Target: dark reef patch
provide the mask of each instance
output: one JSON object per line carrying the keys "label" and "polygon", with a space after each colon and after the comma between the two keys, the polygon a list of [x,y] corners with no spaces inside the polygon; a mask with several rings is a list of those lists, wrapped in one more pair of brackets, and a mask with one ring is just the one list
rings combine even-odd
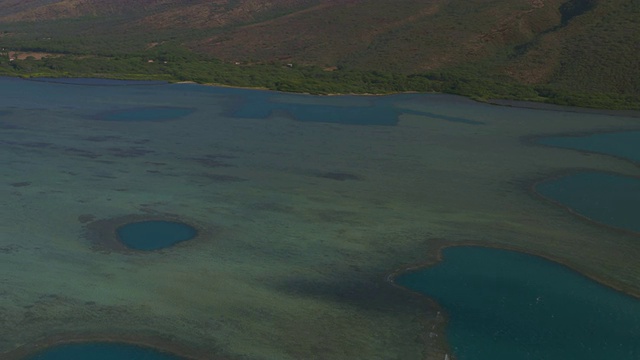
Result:
{"label": "dark reef patch", "polygon": [[404,110],[403,112],[407,114],[423,116],[433,118],[450,122],[461,123],[471,125],[485,125],[485,123],[483,122],[466,118],[452,116],[433,113],[424,111],[420,111]]}
{"label": "dark reef patch", "polygon": [[[19,247],[16,245],[10,245],[6,246],[0,247],[0,254],[10,254],[15,252],[19,250]],[[0,292],[0,295],[2,295],[2,292]]]}
{"label": "dark reef patch", "polygon": [[280,203],[274,202],[261,202],[257,203],[250,204],[250,208],[254,210],[272,212],[286,214],[293,214],[296,212],[294,207],[289,205],[285,205]]}
{"label": "dark reef patch", "polygon": [[352,211],[332,210],[320,210],[315,213],[318,220],[324,222],[337,224],[338,223],[355,225],[361,223],[360,219],[358,217],[358,213]]}
{"label": "dark reef patch", "polygon": [[405,312],[415,313],[418,308],[424,308],[427,300],[403,289],[394,286],[388,282],[379,280],[353,279],[341,277],[332,282],[315,281],[303,278],[291,278],[275,286],[277,290],[290,295],[320,299],[360,308],[369,311],[407,313]]}
{"label": "dark reef patch", "polygon": [[207,167],[215,168],[220,167],[234,167],[235,165],[229,163],[223,160],[233,159],[234,157],[226,155],[206,155],[201,157],[191,158],[193,160]]}
{"label": "dark reef patch", "polygon": [[102,142],[119,140],[122,138],[118,136],[106,135],[102,135],[104,136],[93,136],[85,137],[82,139],[86,141],[97,142]]}
{"label": "dark reef patch", "polygon": [[316,175],[317,177],[334,180],[338,181],[355,180],[362,180],[362,177],[361,177],[357,175],[348,173],[340,172],[323,172],[325,173],[320,173]]}
{"label": "dark reef patch", "polygon": [[150,150],[140,147],[135,147],[123,148],[113,147],[107,149],[112,156],[123,158],[131,158],[140,157],[144,156],[148,154],[154,153],[154,151]]}
{"label": "dark reef patch", "polygon": [[54,145],[53,143],[43,142],[28,142],[30,141],[25,142],[6,140],[0,140],[0,144],[2,145],[17,146],[28,148],[36,148],[40,149],[49,148],[53,146]]}
{"label": "dark reef patch", "polygon": [[248,181],[248,179],[230,175],[216,174],[210,174],[204,173],[199,175],[203,177],[214,182],[220,183],[224,183],[241,182]]}
{"label": "dark reef patch", "polygon": [[95,159],[102,156],[101,154],[98,154],[88,150],[78,148],[70,147],[66,147],[62,149],[65,154],[73,156],[85,157],[86,158]]}
{"label": "dark reef patch", "polygon": [[3,123],[0,123],[0,129],[3,130],[13,130],[20,129],[20,127],[16,125]]}
{"label": "dark reef patch", "polygon": [[9,184],[13,187],[23,187],[30,186],[31,184],[31,182],[25,181],[23,182],[17,182],[11,183]]}

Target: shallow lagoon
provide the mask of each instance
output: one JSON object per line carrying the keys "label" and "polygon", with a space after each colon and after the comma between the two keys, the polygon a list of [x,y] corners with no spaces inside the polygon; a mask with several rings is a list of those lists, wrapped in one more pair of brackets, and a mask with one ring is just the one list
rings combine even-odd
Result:
{"label": "shallow lagoon", "polygon": [[461,360],[543,359],[548,360],[574,359],[595,360],[608,358],[635,359],[640,353],[640,301],[601,285],[565,267],[542,258],[510,251],[477,247],[457,247],[444,249],[442,262],[431,267],[397,277],[398,284],[432,297],[444,308],[449,318],[448,333],[455,356]]}
{"label": "shallow lagoon", "polygon": [[[419,359],[423,354],[443,359],[442,341],[414,341],[436,317],[428,303],[383,282],[389,271],[426,259],[442,241],[488,243],[545,253],[631,292],[640,290],[637,237],[593,225],[530,195],[524,181],[576,167],[637,177],[639,170],[628,162],[559,149],[524,145],[519,139],[538,134],[578,132],[637,126],[637,119],[494,107],[453,96],[410,94],[382,97],[337,96],[320,97],[182,84],[118,86],[91,81],[90,86],[0,78],[0,105],[8,110],[0,119],[2,190],[0,246],[0,271],[4,288],[0,294],[0,315],[5,325],[0,331],[0,355],[11,360],[17,344],[29,344],[62,334],[86,334],[93,339],[102,334],[132,333],[150,338],[169,338],[195,351],[194,357],[209,359],[211,354],[250,359],[295,359],[317,357],[336,359]],[[112,252],[94,246],[96,240],[87,234],[90,225],[130,216],[138,221],[181,218],[216,231],[214,237],[157,252]],[[195,111],[160,121],[94,121],[100,114],[141,108],[160,112],[168,106]],[[116,228],[106,228],[103,233],[115,234]]]}

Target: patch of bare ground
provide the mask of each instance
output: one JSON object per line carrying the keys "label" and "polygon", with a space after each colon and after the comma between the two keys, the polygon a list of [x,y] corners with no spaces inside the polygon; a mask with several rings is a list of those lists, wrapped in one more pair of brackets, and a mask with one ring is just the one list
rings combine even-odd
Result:
{"label": "patch of bare ground", "polygon": [[63,55],[59,54],[43,52],[22,52],[13,51],[9,52],[9,57],[14,59],[21,60],[25,60],[29,58],[32,58],[36,60],[42,60],[43,58],[52,57],[59,57]]}

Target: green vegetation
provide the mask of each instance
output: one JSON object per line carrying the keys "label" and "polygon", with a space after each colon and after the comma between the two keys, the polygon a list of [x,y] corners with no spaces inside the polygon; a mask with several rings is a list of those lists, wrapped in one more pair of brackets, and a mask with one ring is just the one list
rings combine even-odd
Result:
{"label": "green vegetation", "polygon": [[[249,2],[240,0],[222,6],[194,0],[187,5],[180,2],[164,7],[134,7],[128,11],[93,1],[89,11],[65,17],[53,11],[47,13],[36,7],[23,18],[2,21],[11,11],[0,6],[0,48],[6,49],[0,57],[0,74],[9,76],[98,77],[184,81],[318,94],[348,93],[439,92],[463,95],[479,100],[496,98],[534,101],[573,106],[615,109],[640,109],[640,68],[637,64],[637,45],[640,41],[640,7],[633,0],[553,0],[538,8],[530,4],[499,1],[490,5],[478,0],[453,0],[439,7],[427,6],[423,1],[410,0],[402,8],[381,0],[375,0],[351,6],[327,5],[315,0],[303,0],[277,4],[254,13]],[[210,22],[207,16],[198,17],[202,9],[209,9],[221,22]],[[9,62],[9,52],[23,52],[22,57]],[[48,53],[44,59],[26,57],[30,53]],[[34,21],[28,14],[38,14],[40,20]],[[179,19],[194,17],[187,24]]]}
{"label": "green vegetation", "polygon": [[[270,89],[278,91],[320,94],[352,93],[359,94],[383,94],[401,92],[438,92],[462,95],[481,101],[497,98],[503,99],[536,101],[564,105],[616,109],[640,109],[640,100],[637,96],[613,94],[572,92],[550,85],[522,85],[506,77],[498,78],[475,77],[467,71],[459,70],[413,74],[406,74],[343,68],[328,70],[315,66],[303,66],[275,63],[239,64],[210,59],[179,48],[169,51],[165,47],[150,51],[114,56],[77,55],[71,54],[53,54],[38,60],[33,57],[9,61],[7,53],[0,60],[0,75],[27,77],[97,77],[121,79],[160,80],[173,82],[190,81],[199,83]],[[46,48],[28,48],[21,50],[48,52]]]}

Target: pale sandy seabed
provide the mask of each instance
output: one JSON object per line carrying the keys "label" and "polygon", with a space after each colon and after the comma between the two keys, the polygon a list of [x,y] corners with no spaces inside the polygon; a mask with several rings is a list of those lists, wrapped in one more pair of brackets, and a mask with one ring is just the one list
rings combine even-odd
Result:
{"label": "pale sandy seabed", "polygon": [[[638,118],[491,106],[444,95],[408,95],[389,102],[402,112],[398,126],[358,126],[296,121],[280,110],[267,119],[232,118],[230,108],[242,106],[240,94],[211,93],[193,85],[106,88],[20,82],[12,80],[0,87],[0,105],[8,112],[0,116],[0,198],[0,357],[5,359],[48,342],[73,338],[126,340],[150,344],[205,359],[419,359],[442,353],[442,342],[427,339],[436,309],[424,298],[395,287],[385,280],[390,272],[431,259],[442,244],[469,243],[512,248],[549,257],[629,293],[640,294],[640,239],[635,235],[595,225],[531,193],[532,183],[561,172],[590,169],[640,177],[638,166],[614,157],[532,145],[522,138],[544,134],[640,129]],[[159,252],[137,253],[111,247],[114,226],[125,219],[137,220],[146,218],[182,220],[201,229],[200,237]],[[169,105],[197,109],[183,118],[159,122],[115,122],[95,120],[95,115],[107,110]],[[308,97],[273,93],[271,102],[364,106],[380,99],[375,97]],[[476,126],[418,115],[414,111],[485,122]]]}

